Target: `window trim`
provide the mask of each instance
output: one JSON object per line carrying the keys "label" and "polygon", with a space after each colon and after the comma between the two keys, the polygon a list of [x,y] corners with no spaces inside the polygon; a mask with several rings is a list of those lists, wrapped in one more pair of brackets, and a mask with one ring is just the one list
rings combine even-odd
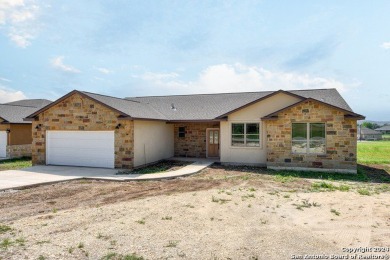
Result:
{"label": "window trim", "polygon": [[[257,121],[234,121],[230,123],[230,148],[237,149],[243,149],[241,148],[248,149],[261,149],[262,147],[262,127],[261,122]],[[246,143],[246,125],[248,124],[258,124],[259,128],[259,145],[257,146],[247,146]],[[232,142],[233,133],[232,128],[233,128],[233,124],[244,124],[244,144],[242,145],[233,145]],[[254,134],[250,134],[248,135],[252,135]],[[240,134],[235,134],[238,135]]]}
{"label": "window trim", "polygon": [[[291,125],[291,152],[292,154],[301,155],[326,155],[327,145],[327,127],[326,123],[322,122],[292,122]],[[325,128],[325,149],[323,153],[315,153],[309,152],[310,146],[310,124],[323,124]],[[306,152],[293,152],[292,148],[293,146],[293,133],[292,135],[293,128],[293,124],[306,124],[307,138],[306,136],[307,143]]]}

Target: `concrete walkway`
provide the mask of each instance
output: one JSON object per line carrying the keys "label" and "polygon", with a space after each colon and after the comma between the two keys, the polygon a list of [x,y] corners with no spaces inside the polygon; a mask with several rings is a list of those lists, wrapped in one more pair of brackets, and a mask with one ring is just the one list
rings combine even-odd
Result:
{"label": "concrete walkway", "polygon": [[117,175],[119,169],[107,169],[83,167],[59,166],[35,166],[19,170],[0,171],[0,191],[11,189],[19,189],[36,186],[43,184],[47,184],[65,181],[80,179],[111,180],[109,181],[135,181],[156,180],[169,179],[186,176],[197,173],[215,162],[211,160],[201,160],[174,171],[149,174],[139,174]]}

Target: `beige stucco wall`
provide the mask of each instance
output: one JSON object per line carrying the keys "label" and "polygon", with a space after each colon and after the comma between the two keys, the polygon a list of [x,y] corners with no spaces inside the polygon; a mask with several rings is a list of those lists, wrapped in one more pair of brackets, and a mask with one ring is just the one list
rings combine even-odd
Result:
{"label": "beige stucco wall", "polygon": [[134,120],[134,167],[135,167],[172,157],[173,157],[174,153],[174,135],[173,124],[167,124],[166,122],[154,121],[148,121]]}
{"label": "beige stucco wall", "polygon": [[[220,149],[221,153],[221,162],[230,163],[264,164],[266,164],[267,160],[266,129],[266,124],[260,121],[262,117],[288,106],[299,101],[300,99],[296,97],[282,93],[280,93],[275,95],[244,108],[228,116],[228,121],[222,121],[220,125],[221,129],[221,145]],[[231,124],[236,122],[249,123],[260,123],[260,147],[235,147],[231,146]]]}

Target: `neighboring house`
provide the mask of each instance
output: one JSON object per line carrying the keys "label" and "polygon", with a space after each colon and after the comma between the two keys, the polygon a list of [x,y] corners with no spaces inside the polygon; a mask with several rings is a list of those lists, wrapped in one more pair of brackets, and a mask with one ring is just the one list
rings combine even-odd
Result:
{"label": "neighboring house", "polygon": [[388,126],[383,126],[379,128],[375,129],[375,131],[378,131],[382,133],[383,134],[390,134],[390,125],[386,125]]}
{"label": "neighboring house", "polygon": [[358,130],[358,140],[382,140],[382,133],[378,131],[363,127],[359,127]]}
{"label": "neighboring house", "polygon": [[12,158],[26,156],[31,156],[32,131],[31,126],[31,122],[27,122],[22,119],[39,109],[51,103],[51,101],[42,99],[29,99],[27,100],[23,100],[1,104],[0,105],[0,158]]}
{"label": "neighboring house", "polygon": [[174,156],[219,158],[222,163],[256,165],[266,166],[270,168],[308,169],[319,168],[356,173],[356,143],[357,121],[365,117],[355,113],[335,89],[316,89],[318,90],[274,91],[242,93],[160,96],[118,98],[74,90],[47,106],[30,115],[25,119],[32,121],[33,137],[32,156],[34,165],[41,164],[86,166],[114,168],[133,168]]}

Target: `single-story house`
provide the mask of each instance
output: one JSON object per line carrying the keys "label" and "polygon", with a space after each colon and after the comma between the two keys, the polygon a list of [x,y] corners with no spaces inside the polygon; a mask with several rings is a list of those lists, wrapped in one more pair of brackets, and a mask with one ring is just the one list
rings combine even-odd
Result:
{"label": "single-story house", "polygon": [[275,169],[313,169],[349,172],[356,172],[357,121],[365,118],[351,109],[336,89],[312,89],[314,90],[273,91],[238,93],[156,96],[119,98],[75,90],[30,115],[25,119],[32,121],[33,138],[32,153],[33,164],[67,165],[118,168],[134,168],[174,156],[202,158],[208,157],[219,158],[221,163],[232,164],[260,165]]}
{"label": "single-story house", "polygon": [[363,127],[360,126],[358,129],[358,140],[382,140],[382,133],[378,131],[371,129]]}
{"label": "single-story house", "polygon": [[390,125],[387,125],[383,126],[379,128],[375,129],[375,131],[378,131],[382,133],[383,134],[390,134]]}
{"label": "single-story house", "polygon": [[1,104],[0,105],[0,158],[13,158],[25,156],[31,156],[32,131],[31,126],[31,122],[25,121],[23,119],[35,111],[51,103],[51,101],[43,99],[27,99]]}

